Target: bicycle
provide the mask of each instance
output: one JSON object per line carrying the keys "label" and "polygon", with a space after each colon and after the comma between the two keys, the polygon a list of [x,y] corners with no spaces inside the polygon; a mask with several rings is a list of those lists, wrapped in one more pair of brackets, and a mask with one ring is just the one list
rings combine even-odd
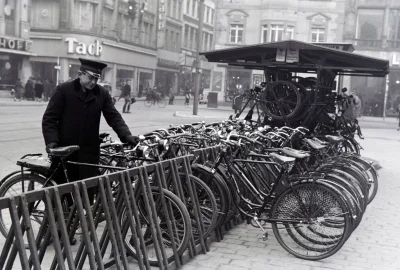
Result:
{"label": "bicycle", "polygon": [[147,93],[146,98],[144,101],[144,105],[147,107],[155,106],[157,102],[157,106],[160,108],[164,108],[166,106],[167,102],[164,96],[157,94],[148,94]]}
{"label": "bicycle", "polygon": [[[0,188],[0,197],[10,196],[9,191],[15,191],[19,184],[22,184],[22,189],[16,194],[58,185],[53,178],[59,170],[63,170],[65,184],[70,182],[66,165],[71,164],[79,166],[87,166],[96,167],[100,169],[109,169],[113,171],[120,170],[126,170],[126,167],[121,167],[80,163],[67,160],[69,156],[79,150],[79,146],[55,147],[49,151],[49,155],[50,159],[43,158],[41,154],[29,154],[22,157],[17,163],[21,168],[21,172],[14,174],[3,182]],[[152,186],[151,191],[155,205],[158,221],[162,230],[163,243],[166,243],[166,249],[171,249],[174,245],[179,256],[183,254],[189,243],[191,235],[191,223],[189,213],[182,201],[175,195],[171,191]],[[144,203],[145,199],[148,195],[144,195],[141,189],[140,181],[130,179],[135,195],[140,220],[136,220],[136,224],[141,224],[142,233],[147,245],[148,249],[152,249],[154,244],[152,240],[150,219]],[[43,201],[38,201],[29,205],[29,211],[32,223],[32,229],[36,237],[45,219],[46,208]],[[6,238],[12,225],[11,218],[7,214],[7,209],[3,209],[0,213],[0,231]],[[61,199],[65,219],[69,219],[70,215],[76,213],[75,203],[72,197],[64,196]],[[126,209],[122,206],[119,210],[119,218],[124,233],[126,234],[130,228],[127,224]],[[173,236],[169,235],[168,221],[173,216],[180,233]],[[114,199],[121,189],[118,182],[114,182],[112,187]],[[74,224],[69,233],[71,243],[74,244],[74,237],[78,225]],[[124,243],[129,253],[136,253],[128,238]],[[168,261],[172,261],[175,257],[173,252],[165,252],[168,256]],[[157,257],[149,257],[150,263],[154,265],[158,264]],[[166,213],[161,210],[167,205],[171,213]],[[26,236],[24,236],[25,243],[28,243]],[[51,166],[53,162],[56,162],[56,166]],[[101,206],[99,206],[98,211],[102,211]],[[96,217],[96,212],[92,214]],[[171,244],[173,239],[175,244]],[[106,220],[102,219],[99,222]]]}

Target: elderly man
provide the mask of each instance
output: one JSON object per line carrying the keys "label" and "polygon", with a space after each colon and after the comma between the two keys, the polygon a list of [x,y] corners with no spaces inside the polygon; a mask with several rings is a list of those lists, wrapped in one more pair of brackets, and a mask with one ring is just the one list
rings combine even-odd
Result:
{"label": "elderly man", "polygon": [[[58,85],[54,94],[51,98],[43,116],[42,125],[42,129],[47,151],[52,148],[59,146],[79,145],[80,149],[77,153],[72,155],[70,160],[78,162],[95,164],[99,163],[100,150],[99,143],[99,129],[102,112],[108,124],[117,134],[121,141],[136,145],[138,140],[131,133],[120,114],[114,106],[112,98],[107,90],[101,86],[96,84],[103,70],[107,65],[100,62],[84,59],[80,59],[81,65],[77,79]],[[70,165],[68,168],[68,174],[72,181],[83,179],[96,176],[98,171],[96,167]],[[93,199],[95,190],[91,189],[88,195]]]}

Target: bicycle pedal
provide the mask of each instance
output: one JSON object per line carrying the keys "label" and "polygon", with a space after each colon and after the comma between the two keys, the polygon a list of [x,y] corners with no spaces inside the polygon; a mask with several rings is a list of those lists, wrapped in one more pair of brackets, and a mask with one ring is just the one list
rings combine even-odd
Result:
{"label": "bicycle pedal", "polygon": [[268,240],[268,237],[269,235],[266,231],[263,235],[262,240],[263,238],[263,242],[264,241]]}

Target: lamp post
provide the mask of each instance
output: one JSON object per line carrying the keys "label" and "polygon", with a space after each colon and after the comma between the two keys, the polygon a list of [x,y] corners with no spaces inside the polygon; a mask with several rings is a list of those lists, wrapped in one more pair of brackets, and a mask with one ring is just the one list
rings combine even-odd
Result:
{"label": "lamp post", "polygon": [[199,91],[200,93],[201,78],[200,67],[201,69],[200,57],[199,53],[200,53],[203,36],[202,34],[203,32],[203,26],[204,4],[204,0],[200,0],[200,3],[198,11],[198,28],[197,41],[196,67],[195,69],[196,81],[193,108],[193,115],[197,115],[198,113]]}

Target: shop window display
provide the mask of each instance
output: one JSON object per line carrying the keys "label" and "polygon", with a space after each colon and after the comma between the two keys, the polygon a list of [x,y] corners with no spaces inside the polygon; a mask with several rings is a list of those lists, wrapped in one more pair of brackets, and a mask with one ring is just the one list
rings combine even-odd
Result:
{"label": "shop window display", "polygon": [[140,97],[145,95],[145,93],[153,87],[152,82],[152,77],[153,77],[152,73],[144,72],[140,72],[139,75],[138,95]]}
{"label": "shop window display", "polygon": [[128,81],[131,83],[131,87],[132,86],[134,71],[130,70],[121,69],[117,69],[116,84],[117,90],[121,91],[127,80]]}
{"label": "shop window display", "polygon": [[244,91],[250,89],[251,83],[251,71],[239,70],[227,70],[226,75],[226,79],[225,100],[228,101],[233,101],[234,96],[242,94]]}
{"label": "shop window display", "polygon": [[17,79],[18,75],[18,69],[19,61],[17,56],[14,56],[0,55],[0,90],[5,90],[13,88]]}

